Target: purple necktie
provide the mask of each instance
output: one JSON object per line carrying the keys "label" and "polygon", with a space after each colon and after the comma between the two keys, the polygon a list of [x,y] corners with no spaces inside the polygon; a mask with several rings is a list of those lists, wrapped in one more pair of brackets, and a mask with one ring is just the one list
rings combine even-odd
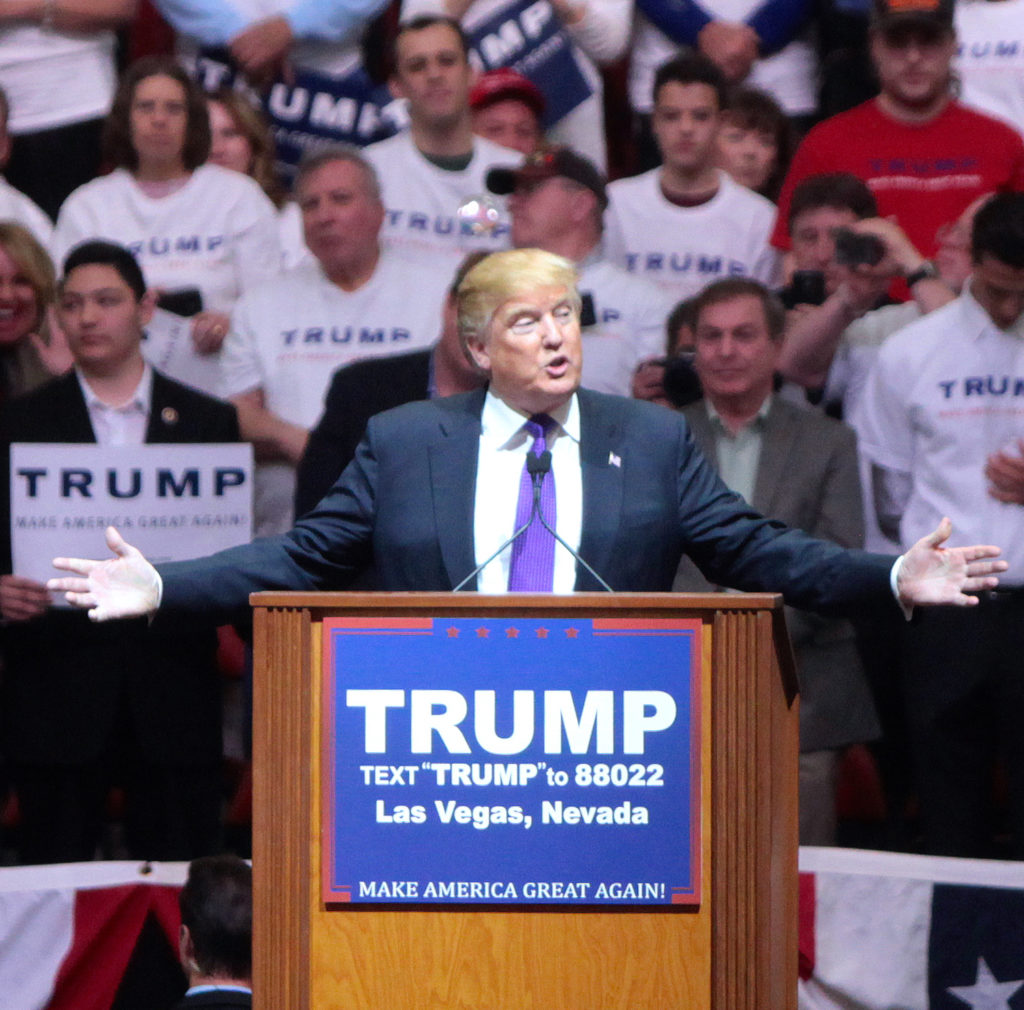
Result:
{"label": "purple necktie", "polygon": [[[527,531],[513,543],[508,586],[509,591],[551,592],[553,587],[555,539],[544,527],[537,515]],[[528,451],[538,457],[547,450],[547,437],[557,423],[546,414],[538,414],[531,417],[524,425],[524,430],[535,440]],[[533,508],[533,479],[524,460],[514,529],[522,527],[530,518]],[[553,471],[542,476],[539,510],[550,527],[556,529],[556,503]]]}

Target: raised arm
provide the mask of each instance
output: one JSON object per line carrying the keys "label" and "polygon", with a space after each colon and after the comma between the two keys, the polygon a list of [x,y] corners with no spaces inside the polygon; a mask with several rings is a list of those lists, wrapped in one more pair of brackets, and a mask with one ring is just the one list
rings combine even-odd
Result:
{"label": "raised arm", "polygon": [[632,20],[632,4],[627,0],[587,0],[583,4],[572,0],[553,0],[553,6],[575,43],[598,65],[610,64],[623,56],[627,48]]}

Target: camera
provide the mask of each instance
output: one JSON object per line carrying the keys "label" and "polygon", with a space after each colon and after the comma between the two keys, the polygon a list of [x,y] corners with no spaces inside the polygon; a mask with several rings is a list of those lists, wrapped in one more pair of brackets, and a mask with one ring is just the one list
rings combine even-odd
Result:
{"label": "camera", "polygon": [[876,266],[884,257],[886,250],[884,240],[873,234],[856,232],[847,228],[839,228],[834,232],[835,252],[835,262],[847,267],[868,266]]}
{"label": "camera", "polygon": [[798,305],[821,305],[825,300],[826,296],[824,275],[821,271],[807,270],[799,270],[794,272],[790,285],[780,292],[780,297],[786,309],[793,309]]}

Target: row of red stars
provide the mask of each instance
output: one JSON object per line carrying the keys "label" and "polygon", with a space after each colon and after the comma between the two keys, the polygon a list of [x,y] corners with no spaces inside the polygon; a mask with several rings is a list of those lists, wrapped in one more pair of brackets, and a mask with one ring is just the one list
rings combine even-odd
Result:
{"label": "row of red stars", "polygon": [[[505,632],[505,638],[518,638],[520,634],[520,629],[513,627],[506,627]],[[476,632],[477,638],[488,638],[492,629],[485,627],[477,627]],[[537,638],[544,639],[549,637],[550,631],[546,628],[536,628],[535,633]],[[458,638],[462,629],[455,627],[448,627],[447,632],[448,638]],[[574,639],[578,637],[579,629],[575,628],[563,629],[567,638]]]}

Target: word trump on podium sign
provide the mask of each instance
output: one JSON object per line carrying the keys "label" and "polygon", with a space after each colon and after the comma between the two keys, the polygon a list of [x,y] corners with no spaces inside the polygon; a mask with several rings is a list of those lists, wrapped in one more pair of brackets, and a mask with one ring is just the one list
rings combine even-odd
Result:
{"label": "word trump on podium sign", "polygon": [[456,618],[335,618],[324,621],[322,867],[324,902],[523,904],[698,904],[700,900],[700,622],[692,619]]}
{"label": "word trump on podium sign", "polygon": [[95,557],[98,533],[113,525],[154,563],[190,558],[250,541],[252,533],[252,447],[248,444],[162,444],[122,445],[13,443],[10,450],[10,502],[13,573],[43,582],[52,576],[54,555]]}

